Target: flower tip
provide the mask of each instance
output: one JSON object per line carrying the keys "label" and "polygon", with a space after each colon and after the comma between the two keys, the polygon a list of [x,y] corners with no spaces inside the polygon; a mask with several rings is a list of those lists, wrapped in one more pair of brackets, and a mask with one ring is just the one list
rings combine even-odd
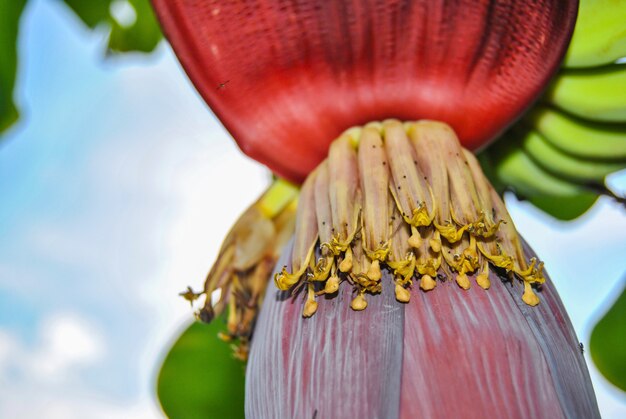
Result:
{"label": "flower tip", "polygon": [[343,260],[339,263],[339,270],[344,273],[350,272],[353,266],[353,259],[352,252],[350,247],[349,246],[346,250]]}
{"label": "flower tip", "polygon": [[331,276],[326,282],[325,284],[324,291],[323,289],[324,294],[332,294],[338,291],[340,281],[339,280],[338,276],[334,275],[335,276]]}
{"label": "flower tip", "polygon": [[362,293],[360,293],[352,300],[351,304],[351,308],[356,311],[360,311],[364,310],[367,306],[367,301]]}
{"label": "flower tip", "polygon": [[380,268],[380,264],[379,260],[375,259],[376,260],[373,260],[367,272],[367,277],[373,281],[378,281],[381,279],[382,275]]}
{"label": "flower tip", "polygon": [[477,284],[482,288],[486,290],[489,289],[491,284],[489,278],[488,273],[484,272],[477,275],[476,280]]}
{"label": "flower tip", "polygon": [[404,288],[401,284],[397,283],[395,287],[395,294],[397,301],[401,302],[402,303],[408,303],[410,300],[410,293],[408,289]]}
{"label": "flower tip", "polygon": [[305,304],[303,310],[302,316],[306,318],[310,317],[316,313],[318,306],[318,304],[315,299],[315,293],[313,284],[309,282],[307,293],[307,299]]}
{"label": "flower tip", "polygon": [[538,305],[540,301],[539,297],[535,294],[530,283],[526,282],[524,284],[524,292],[522,298],[522,299],[526,304],[530,306],[534,306]]}
{"label": "flower tip", "polygon": [[246,362],[248,359],[249,350],[247,346],[241,345],[234,347],[233,357],[238,360],[244,362]]}
{"label": "flower tip", "polygon": [[467,291],[470,287],[470,282],[468,277],[465,273],[461,273],[457,275],[456,280],[457,284],[462,288]]}
{"label": "flower tip", "polygon": [[430,239],[429,242],[430,247],[433,252],[437,253],[441,252],[441,241],[439,240],[434,239]]}
{"label": "flower tip", "polygon": [[318,306],[318,303],[314,300],[307,300],[304,306],[302,316],[306,318],[313,316],[317,310]]}
{"label": "flower tip", "polygon": [[205,306],[200,310],[196,313],[196,317],[202,322],[206,323],[210,323],[213,319],[215,315],[215,314],[212,308],[208,306]]}
{"label": "flower tip", "polygon": [[436,283],[434,279],[429,275],[425,274],[426,275],[422,275],[420,282],[420,288],[424,291],[429,291],[435,288],[436,287]]}
{"label": "flower tip", "polygon": [[409,246],[413,248],[419,249],[421,247],[422,243],[422,239],[418,231],[414,227],[411,229],[416,231],[409,237],[408,242]]}

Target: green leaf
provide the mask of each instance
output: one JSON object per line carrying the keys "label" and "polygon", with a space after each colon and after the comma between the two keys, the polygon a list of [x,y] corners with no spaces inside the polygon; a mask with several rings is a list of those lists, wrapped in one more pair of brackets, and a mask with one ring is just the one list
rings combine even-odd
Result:
{"label": "green leaf", "polygon": [[0,134],[4,131],[18,119],[19,113],[13,99],[13,92],[15,84],[17,65],[17,42],[20,17],[27,0],[0,0]]}
{"label": "green leaf", "polygon": [[107,22],[110,18],[109,12],[111,0],[92,0],[88,1],[82,0],[64,0],[67,6],[69,6],[80,19],[89,27],[93,29],[101,22]]}
{"label": "green leaf", "polygon": [[529,202],[550,215],[560,220],[569,221],[577,218],[586,212],[595,202],[598,198],[598,194],[591,193],[582,193],[578,195],[566,197],[542,196],[536,196],[529,199]]}
{"label": "green leaf", "polygon": [[593,329],[590,340],[590,348],[591,356],[599,371],[613,384],[626,392],[626,287],[621,294],[615,303]]}
{"label": "green leaf", "polygon": [[153,50],[162,38],[162,34],[149,0],[128,0],[136,12],[136,19],[133,25],[125,27],[112,18],[111,22],[112,28],[108,46],[111,51],[120,52],[136,51],[149,52]]}
{"label": "green leaf", "polygon": [[159,400],[164,411],[170,419],[240,418],[244,418],[244,382],[245,364],[233,358],[231,348],[217,337],[218,332],[226,330],[221,319],[216,319],[210,324],[195,322],[188,327],[173,345],[162,366],[158,377],[157,390]]}
{"label": "green leaf", "polygon": [[149,0],[118,0],[116,4],[125,4],[133,10],[135,19],[126,25],[115,18],[111,12],[112,6],[116,2],[112,0],[63,0],[87,26],[93,29],[100,24],[105,24],[111,28],[108,43],[108,49],[112,52],[128,52],[132,51],[151,52],[163,37]]}

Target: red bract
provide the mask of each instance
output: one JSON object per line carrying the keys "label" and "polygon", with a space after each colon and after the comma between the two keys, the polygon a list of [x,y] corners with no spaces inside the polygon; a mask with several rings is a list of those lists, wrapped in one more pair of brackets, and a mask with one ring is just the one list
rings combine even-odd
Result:
{"label": "red bract", "polygon": [[559,64],[572,32],[577,10],[577,1],[541,0],[536,2],[403,0],[377,1],[356,0],[348,1],[306,0],[230,1],[153,0],[167,37],[195,86],[247,155],[263,163],[280,176],[299,182],[326,156],[330,142],[348,127],[391,117],[403,120],[432,119],[446,122],[454,128],[466,148],[476,149],[492,139],[516,119],[539,94]]}
{"label": "red bract", "polygon": [[[584,359],[570,321],[549,278],[541,294],[542,303],[536,307],[529,307],[520,301],[521,283],[505,281],[491,272],[491,287],[488,291],[475,287],[460,293],[454,281],[448,280],[426,294],[414,289],[411,304],[398,304],[389,288],[373,299],[365,311],[357,313],[348,307],[353,295],[349,286],[342,287],[337,298],[320,300],[317,314],[304,322],[300,317],[301,299],[291,300],[270,284],[256,329],[246,376],[246,416],[257,418],[427,418],[596,418],[599,413]],[[385,274],[382,285],[392,288],[392,278]],[[526,247],[527,257],[535,255]]]}

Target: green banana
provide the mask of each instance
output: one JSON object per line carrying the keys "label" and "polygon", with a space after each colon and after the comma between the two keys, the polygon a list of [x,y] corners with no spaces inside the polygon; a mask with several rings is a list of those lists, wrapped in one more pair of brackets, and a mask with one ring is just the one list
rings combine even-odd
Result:
{"label": "green banana", "polygon": [[604,67],[580,70],[567,70],[560,72],[544,97],[547,101],[568,112],[583,118],[597,121],[614,122],[626,122],[626,64],[614,64]]}
{"label": "green banana", "polygon": [[548,172],[558,177],[585,184],[602,184],[607,175],[616,171],[626,168],[626,161],[618,162],[610,162],[599,160],[589,160],[564,154],[545,140],[537,131],[531,130],[521,140],[522,148],[532,160]]}
{"label": "green banana", "polygon": [[501,195],[508,188],[513,189],[519,197],[525,198],[536,207],[556,218],[562,220],[571,220],[576,218],[587,211],[598,198],[598,194],[602,188],[586,187],[572,183],[554,176],[547,172],[534,162],[532,158],[525,153],[520,144],[522,131],[513,130],[506,134],[507,138],[503,141],[493,145],[478,155],[482,165],[486,165],[486,174]]}
{"label": "green banana", "polygon": [[522,122],[505,134],[505,137],[482,153],[482,162],[493,169],[488,175],[501,186],[500,191],[507,185],[545,211],[562,219],[572,219],[583,213],[592,205],[599,193],[608,193],[603,184],[605,175],[626,168],[626,63],[619,63],[626,55],[626,0],[581,0],[578,20],[562,69],[542,99],[554,106],[537,105],[527,114]]}
{"label": "green banana", "polygon": [[525,122],[534,127],[541,135],[551,145],[568,154],[585,159],[612,160],[626,160],[626,124],[610,124],[587,121],[562,112],[554,108],[536,105],[525,118]]}
{"label": "green banana", "polygon": [[543,211],[560,220],[569,221],[576,219],[587,211],[595,203],[599,196],[596,192],[585,192],[575,196],[567,197],[538,196],[528,199],[532,204]]}
{"label": "green banana", "polygon": [[592,67],[612,63],[621,58],[626,57],[626,0],[581,0],[578,17],[571,42],[564,61],[564,66],[570,68]]}
{"label": "green banana", "polygon": [[495,165],[493,173],[503,184],[513,187],[516,193],[527,198],[542,196],[563,197],[575,197],[586,191],[582,186],[557,177],[549,173],[540,166],[520,147],[518,143],[507,138],[502,142],[493,146],[488,150]]}

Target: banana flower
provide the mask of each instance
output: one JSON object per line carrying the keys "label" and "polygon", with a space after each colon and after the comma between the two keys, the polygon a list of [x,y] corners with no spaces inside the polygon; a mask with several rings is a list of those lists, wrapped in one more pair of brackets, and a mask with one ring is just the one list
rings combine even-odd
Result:
{"label": "banana flower", "polygon": [[537,99],[560,64],[571,36],[578,6],[576,1],[374,1],[250,0],[228,1],[152,0],[169,41],[197,89],[246,154],[268,166],[279,179],[238,221],[224,242],[202,293],[184,293],[190,301],[207,294],[199,318],[208,321],[227,310],[228,332],[223,338],[237,343],[236,356],[248,360],[246,379],[246,416],[253,418],[402,418],[425,417],[591,418],[600,417],[587,369],[569,319],[541,263],[519,236],[500,197],[492,188],[472,152],[494,140]]}

